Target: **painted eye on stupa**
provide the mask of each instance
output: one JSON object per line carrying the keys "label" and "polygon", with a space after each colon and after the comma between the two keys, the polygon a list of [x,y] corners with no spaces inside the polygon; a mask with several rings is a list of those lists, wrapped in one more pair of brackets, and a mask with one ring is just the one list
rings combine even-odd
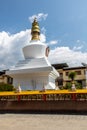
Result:
{"label": "painted eye on stupa", "polygon": [[46,49],[45,55],[48,57],[50,50],[49,45]]}

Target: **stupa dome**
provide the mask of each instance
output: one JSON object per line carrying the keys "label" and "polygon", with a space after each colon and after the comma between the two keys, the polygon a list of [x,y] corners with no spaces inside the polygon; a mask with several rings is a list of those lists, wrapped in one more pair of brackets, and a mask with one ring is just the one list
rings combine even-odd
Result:
{"label": "stupa dome", "polygon": [[35,40],[31,41],[29,45],[24,47],[23,50],[23,52],[25,59],[30,58],[41,58],[46,56],[46,51],[47,45],[43,43],[39,42],[41,41],[36,41]]}

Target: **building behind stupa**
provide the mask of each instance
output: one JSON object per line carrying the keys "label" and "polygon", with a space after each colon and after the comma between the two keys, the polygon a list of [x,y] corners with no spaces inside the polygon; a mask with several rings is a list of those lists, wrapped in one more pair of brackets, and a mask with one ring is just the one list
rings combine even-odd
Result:
{"label": "building behind stupa", "polygon": [[19,61],[14,68],[15,69],[11,69],[5,73],[13,78],[13,83],[14,87],[17,87],[20,83],[21,89],[26,90],[37,90],[50,89],[54,89],[56,88],[55,83],[56,78],[59,76],[58,72],[56,71],[54,67],[53,68],[48,60],[49,48],[46,44],[45,44],[40,41],[40,30],[39,25],[36,19],[37,18],[35,18],[32,24],[31,33],[32,37],[30,42],[29,45],[28,45],[23,48],[24,60]]}

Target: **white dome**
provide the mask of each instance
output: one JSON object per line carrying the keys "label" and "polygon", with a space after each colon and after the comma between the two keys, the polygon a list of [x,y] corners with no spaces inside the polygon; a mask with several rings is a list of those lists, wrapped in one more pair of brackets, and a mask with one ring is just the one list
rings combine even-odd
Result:
{"label": "white dome", "polygon": [[47,45],[43,43],[39,42],[41,41],[36,41],[35,40],[31,41],[29,45],[28,45],[23,48],[23,52],[25,59],[30,58],[40,58],[45,57],[45,56]]}

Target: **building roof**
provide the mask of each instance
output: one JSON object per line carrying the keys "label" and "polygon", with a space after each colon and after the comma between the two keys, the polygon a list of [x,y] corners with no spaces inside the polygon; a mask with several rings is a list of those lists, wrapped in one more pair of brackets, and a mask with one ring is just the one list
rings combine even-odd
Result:
{"label": "building roof", "polygon": [[0,76],[6,73],[5,72],[5,71],[0,71]]}
{"label": "building roof", "polygon": [[61,63],[57,64],[52,64],[52,66],[56,69],[63,69],[64,67],[68,67],[67,63]]}
{"label": "building roof", "polygon": [[66,67],[62,69],[65,70],[70,70],[81,69],[85,69],[87,67],[83,66],[78,66],[76,67]]}

